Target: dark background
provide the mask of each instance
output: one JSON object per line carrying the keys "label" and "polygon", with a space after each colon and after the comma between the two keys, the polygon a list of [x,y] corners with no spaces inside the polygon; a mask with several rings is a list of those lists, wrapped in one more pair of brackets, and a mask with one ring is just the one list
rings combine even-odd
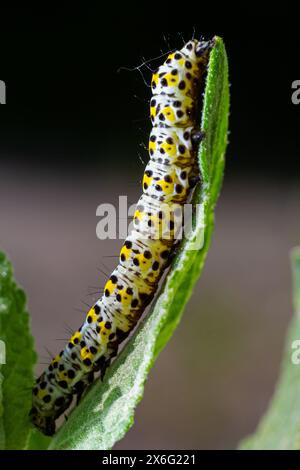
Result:
{"label": "dark background", "polygon": [[[40,374],[52,355],[60,351],[72,330],[81,324],[86,308],[97,299],[96,289],[104,286],[105,278],[98,270],[109,273],[114,267],[115,260],[105,255],[117,255],[122,240],[100,240],[96,238],[96,208],[101,202],[118,204],[118,195],[128,195],[130,204],[138,200],[143,166],[138,156],[147,161],[147,153],[140,144],[146,144],[150,127],[148,105],[150,91],[138,71],[117,71],[122,66],[132,68],[173,48],[178,48],[195,33],[195,37],[219,35],[224,38],[229,59],[231,90],[230,136],[224,184],[216,212],[216,229],[203,274],[185,310],[183,320],[152,370],[146,385],[144,397],[137,409],[135,425],[116,448],[123,449],[180,449],[235,448],[243,437],[254,431],[271,398],[278,376],[285,335],[292,312],[289,254],[291,248],[299,243],[300,221],[299,107],[291,103],[291,82],[300,78],[298,13],[294,10],[284,13],[282,4],[277,15],[274,6],[264,14],[262,5],[221,11],[215,2],[210,9],[199,2],[177,5],[161,4],[105,4],[105,8],[80,7],[34,9],[1,7],[0,54],[0,78],[7,84],[7,104],[0,108],[0,249],[6,252],[13,263],[17,280],[26,289],[39,362],[36,372]],[[146,84],[150,79],[150,72],[143,68]]]}
{"label": "dark background", "polygon": [[[297,78],[300,66],[298,59],[300,43],[297,24],[297,12],[287,15],[282,10],[277,14],[258,14],[262,9],[236,7],[231,13],[217,15],[218,7],[206,10],[195,2],[190,5],[186,13],[179,13],[178,8],[157,14],[153,6],[123,6],[123,10],[116,4],[106,5],[104,9],[93,7],[52,8],[34,10],[26,8],[3,9],[0,34],[1,48],[1,79],[7,83],[7,106],[0,109],[0,153],[9,159],[26,158],[27,164],[35,158],[39,165],[55,166],[64,164],[76,170],[83,163],[82,155],[88,153],[91,165],[107,164],[101,155],[117,141],[123,141],[135,151],[137,138],[145,141],[138,128],[148,131],[149,123],[145,116],[145,105],[150,95],[138,71],[117,73],[120,66],[133,67],[142,63],[144,57],[148,60],[183,44],[181,34],[186,40],[195,32],[196,37],[201,34],[208,38],[216,34],[224,38],[230,60],[230,74],[232,92],[230,153],[234,156],[229,162],[230,171],[257,171],[258,165],[261,171],[283,175],[299,172],[299,159],[294,157],[298,141],[297,131],[300,106],[291,106],[291,82]],[[145,77],[149,84],[150,73],[144,67]],[[237,158],[242,150],[244,159]],[[99,128],[104,130],[99,140]],[[50,156],[45,154],[45,143]],[[153,60],[152,66],[159,65]]]}

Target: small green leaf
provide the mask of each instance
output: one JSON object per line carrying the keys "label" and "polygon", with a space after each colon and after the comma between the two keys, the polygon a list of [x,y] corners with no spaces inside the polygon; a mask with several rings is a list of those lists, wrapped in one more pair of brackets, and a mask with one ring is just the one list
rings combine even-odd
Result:
{"label": "small green leaf", "polygon": [[[54,437],[50,446],[51,449],[110,449],[117,441],[121,439],[133,423],[135,407],[142,398],[145,380],[158,354],[166,344],[180,320],[184,307],[190,296],[203,266],[210,242],[214,221],[214,206],[220,191],[224,166],[224,157],[227,141],[227,134],[229,103],[228,72],[226,52],[221,38],[217,37],[210,58],[205,92],[201,126],[206,136],[199,152],[199,160],[203,181],[200,189],[195,192],[193,199],[194,208],[198,204],[198,220],[195,216],[192,236],[185,240],[174,261],[150,314],[139,326],[137,330],[122,352],[108,371],[103,382],[96,382],[66,422]],[[192,249],[195,240],[199,240],[200,248]]]}
{"label": "small green leaf", "polygon": [[242,441],[240,448],[250,450],[270,449],[279,450],[300,450],[300,365],[299,361],[300,339],[300,248],[295,248],[292,253],[293,289],[295,314],[292,320],[287,337],[281,375],[273,398],[266,414],[263,418],[255,434]]}
{"label": "small green leaf", "polygon": [[26,300],[24,292],[17,286],[13,279],[12,267],[3,253],[0,253],[0,339],[5,347],[6,363],[1,365],[0,373],[2,385],[0,396],[1,400],[0,415],[0,443],[2,449],[22,449],[26,447],[31,428],[28,415],[31,404],[31,389],[33,382],[33,367],[36,361],[33,340],[29,327],[29,316],[26,310]]}

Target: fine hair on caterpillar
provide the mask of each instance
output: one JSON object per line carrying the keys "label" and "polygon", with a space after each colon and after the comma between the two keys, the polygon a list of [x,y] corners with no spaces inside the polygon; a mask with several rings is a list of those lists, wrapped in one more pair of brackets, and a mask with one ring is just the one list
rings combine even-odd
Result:
{"label": "fine hair on caterpillar", "polygon": [[55,422],[70,406],[75,396],[79,400],[98,373],[102,379],[113,358],[118,354],[119,347],[130,334],[155,295],[160,281],[170,263],[178,242],[178,228],[176,224],[191,199],[191,195],[196,184],[202,181],[197,160],[198,146],[205,137],[199,127],[202,90],[213,41],[199,41],[193,38],[179,50],[170,53],[162,65],[153,73],[151,82],[152,96],[150,102],[150,115],[152,126],[148,147],[150,159],[145,168],[142,184],[142,194],[138,202],[134,213],[131,232],[126,238],[121,249],[118,264],[110,275],[101,270],[107,278],[102,296],[90,307],[82,324],[71,336],[63,350],[53,358],[46,369],[36,381],[32,393],[32,405],[30,416],[33,423],[46,435],[53,435],[57,426]]}

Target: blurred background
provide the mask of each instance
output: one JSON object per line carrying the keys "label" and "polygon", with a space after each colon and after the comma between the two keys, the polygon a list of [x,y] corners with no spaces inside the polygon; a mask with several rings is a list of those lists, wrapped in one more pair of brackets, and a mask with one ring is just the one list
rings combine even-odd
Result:
{"label": "blurred background", "polygon": [[8,103],[0,108],[0,249],[6,252],[14,264],[17,279],[27,292],[33,332],[40,357],[37,373],[42,371],[49,358],[48,350],[54,354],[63,347],[69,328],[74,329],[81,323],[86,307],[96,299],[88,286],[103,286],[105,277],[101,272],[114,268],[114,260],[104,256],[117,254],[122,241],[101,241],[96,238],[96,207],[103,202],[117,204],[119,195],[128,195],[129,205],[138,199],[143,168],[140,158],[147,162],[146,144],[150,126],[148,111],[150,71],[143,67],[144,79],[138,71],[117,70],[123,66],[132,68],[173,48],[180,48],[192,35],[210,37],[217,34],[224,38],[229,58],[231,90],[230,139],[224,185],[216,213],[216,228],[204,272],[187,307],[181,324],[151,372],[142,402],[138,407],[134,426],[116,448],[121,449],[234,449],[240,440],[254,430],[272,395],[278,375],[285,334],[292,313],[289,250],[300,242],[300,198],[299,129],[300,107],[291,103],[291,83],[300,78],[299,51],[300,43],[295,16],[256,14],[248,8],[235,7],[235,15],[219,15],[191,3],[184,11],[156,12],[154,6],[107,6],[106,11],[93,7],[56,8],[40,10],[24,8],[1,8],[1,44],[0,79],[6,82]]}

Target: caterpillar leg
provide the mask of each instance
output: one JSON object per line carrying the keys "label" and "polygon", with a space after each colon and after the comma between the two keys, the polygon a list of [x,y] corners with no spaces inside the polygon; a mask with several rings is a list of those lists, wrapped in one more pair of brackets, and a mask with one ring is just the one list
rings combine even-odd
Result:
{"label": "caterpillar leg", "polygon": [[74,388],[75,389],[76,399],[76,404],[77,406],[82,397],[85,393],[91,383],[93,383],[94,379],[94,372],[89,372],[86,377],[82,378],[79,382],[77,382]]}
{"label": "caterpillar leg", "polygon": [[[197,158],[194,164],[193,169],[190,175],[189,180],[190,189],[192,189],[201,181],[200,170]],[[198,149],[200,143],[204,140],[205,136],[205,132],[199,129],[194,129],[191,133],[192,146],[193,146],[195,153]]]}
{"label": "caterpillar leg", "polygon": [[179,244],[178,242],[174,247],[173,251],[169,254],[166,265],[166,269],[170,267],[171,264],[178,252]]}
{"label": "caterpillar leg", "polygon": [[101,370],[100,377],[102,381],[103,381],[106,371],[110,364],[111,360],[107,360],[109,361],[106,361],[102,369]]}

